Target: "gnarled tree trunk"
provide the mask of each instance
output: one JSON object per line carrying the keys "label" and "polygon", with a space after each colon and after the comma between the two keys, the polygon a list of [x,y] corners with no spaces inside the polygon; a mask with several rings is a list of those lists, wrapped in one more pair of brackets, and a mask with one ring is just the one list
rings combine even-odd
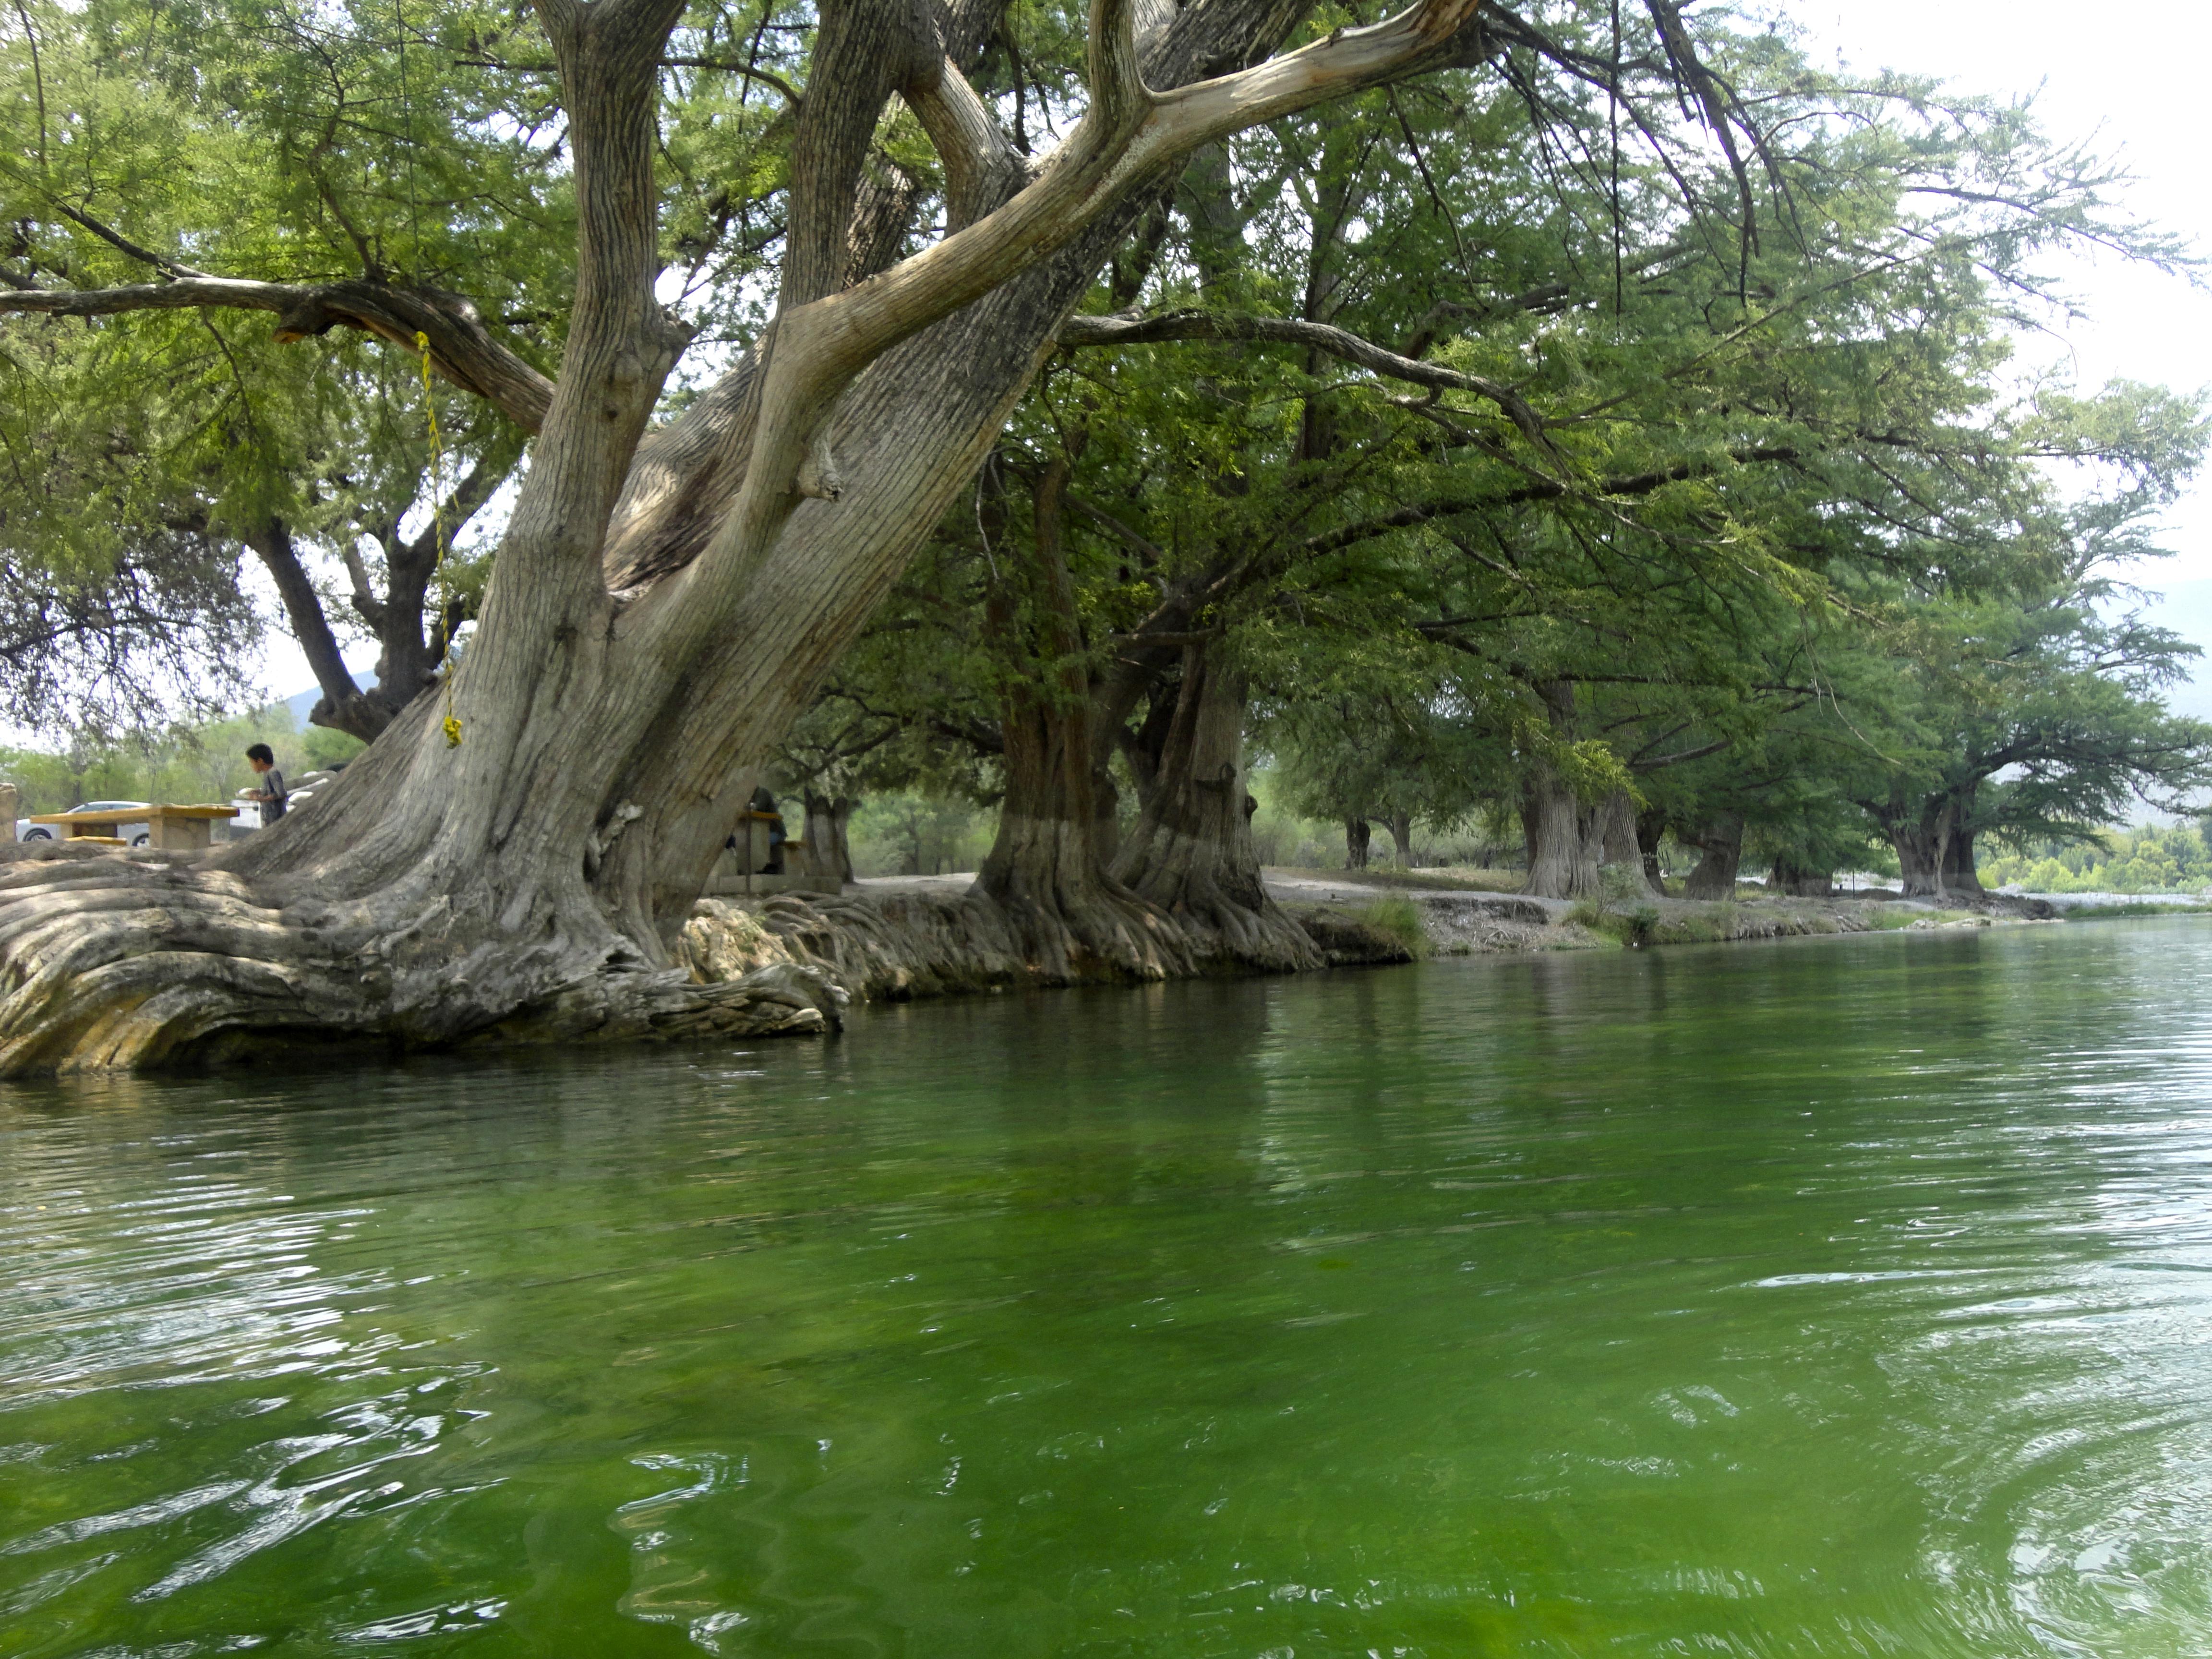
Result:
{"label": "gnarled tree trunk", "polygon": [[1346,818],[1346,869],[1350,870],[1364,870],[1369,867],[1371,844],[1372,829],[1370,821],[1362,816]]}
{"label": "gnarled tree trunk", "polygon": [[1267,894],[1249,825],[1255,803],[1248,793],[1241,744],[1248,693],[1243,672],[1218,660],[1218,645],[1195,644],[1186,647],[1182,680],[1152,796],[1114,864],[1114,878],[1170,915],[1188,932],[1195,957],[1212,963],[1287,971],[1323,966],[1322,957],[1307,934]]}
{"label": "gnarled tree trunk", "polygon": [[1717,816],[1691,838],[1703,854],[1685,884],[1684,897],[1712,902],[1734,898],[1741,861],[1745,823],[1740,814],[1724,813]]}
{"label": "gnarled tree trunk", "polygon": [[1008,544],[1011,568],[987,600],[986,629],[1015,665],[1000,710],[1006,787],[994,844],[977,877],[976,890],[1002,911],[1034,972],[1048,983],[1118,977],[1158,978],[1190,969],[1181,928],[1106,872],[1100,842],[1113,826],[1113,793],[1094,744],[1092,690],[1085,667],[1074,586],[1064,554],[1061,514],[1070,464],[1063,458],[1048,468],[1035,487],[1035,546],[1028,558]]}
{"label": "gnarled tree trunk", "polygon": [[1900,891],[1906,897],[1933,897],[1942,893],[1942,849],[1918,823],[1893,826],[1889,837],[1900,865]]}
{"label": "gnarled tree trunk", "polygon": [[1524,787],[1521,808],[1530,866],[1522,891],[1534,896],[1566,899],[1595,896],[1601,890],[1600,865],[1603,840],[1595,810],[1584,805],[1571,787],[1547,768],[1540,768]]}
{"label": "gnarled tree trunk", "polygon": [[1389,819],[1389,827],[1394,844],[1395,865],[1401,869],[1413,868],[1412,819],[1410,814],[1394,812]]}
{"label": "gnarled tree trunk", "polygon": [[1950,892],[1970,897],[1984,893],[1976,869],[1972,831],[1966,827],[1973,801],[1970,793],[1937,796],[1923,803],[1917,812],[1894,801],[1877,815],[1899,860],[1904,896],[1939,898]]}

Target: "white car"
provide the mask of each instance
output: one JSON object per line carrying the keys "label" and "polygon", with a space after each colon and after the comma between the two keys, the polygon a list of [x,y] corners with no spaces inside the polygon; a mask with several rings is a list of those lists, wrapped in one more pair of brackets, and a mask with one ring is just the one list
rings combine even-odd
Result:
{"label": "white car", "polygon": [[[15,821],[15,838],[20,842],[61,840],[65,826],[35,823],[27,817]],[[146,823],[125,823],[115,828],[114,833],[131,846],[141,847],[149,844],[151,826]],[[147,808],[149,802],[103,800],[82,803],[70,810],[74,811],[103,811]]]}
{"label": "white car", "polygon": [[[310,803],[323,787],[335,781],[343,765],[335,769],[309,770],[287,787],[286,811],[297,811]],[[228,822],[228,834],[241,836],[263,828],[262,803],[245,799],[243,790],[231,804],[237,809],[237,817]]]}

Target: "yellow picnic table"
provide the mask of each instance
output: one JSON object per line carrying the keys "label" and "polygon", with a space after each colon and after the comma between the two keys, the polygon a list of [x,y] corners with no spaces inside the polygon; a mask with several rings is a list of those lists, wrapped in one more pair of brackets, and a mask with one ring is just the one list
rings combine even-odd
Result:
{"label": "yellow picnic table", "polygon": [[31,823],[65,826],[68,838],[118,842],[115,830],[125,823],[146,823],[150,847],[168,850],[204,849],[211,847],[213,822],[236,817],[238,809],[226,805],[155,805],[142,806],[94,809],[32,816]]}

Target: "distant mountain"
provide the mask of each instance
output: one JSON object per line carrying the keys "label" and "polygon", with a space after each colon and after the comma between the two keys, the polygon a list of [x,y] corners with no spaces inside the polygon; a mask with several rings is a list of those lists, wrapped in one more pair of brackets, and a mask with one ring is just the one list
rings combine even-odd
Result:
{"label": "distant mountain", "polygon": [[[306,730],[312,710],[323,695],[319,688],[312,688],[283,699],[283,702],[291,715],[295,730]],[[373,672],[356,671],[354,676],[356,683],[364,692],[378,684],[378,677]]]}

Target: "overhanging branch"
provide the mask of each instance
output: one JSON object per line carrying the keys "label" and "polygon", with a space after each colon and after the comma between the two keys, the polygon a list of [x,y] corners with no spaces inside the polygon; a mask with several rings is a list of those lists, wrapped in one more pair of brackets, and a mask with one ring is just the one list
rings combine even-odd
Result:
{"label": "overhanging branch", "polygon": [[553,383],[525,360],[491,337],[473,303],[460,295],[428,288],[402,289],[359,279],[320,284],[292,284],[203,276],[168,282],[90,289],[0,289],[0,311],[86,319],[151,310],[244,308],[276,313],[275,339],[288,343],[341,326],[360,329],[415,354],[416,332],[428,336],[434,365],[447,381],[490,403],[526,431],[537,433],[550,405]]}
{"label": "overhanging branch", "polygon": [[1177,341],[1252,341],[1297,345],[1313,349],[1385,377],[1433,388],[1468,391],[1494,404],[1532,442],[1549,447],[1542,417],[1512,388],[1486,378],[1402,356],[1340,328],[1312,321],[1243,314],[1210,313],[1194,309],[1167,313],[1147,318],[1075,316],[1062,325],[1057,337],[1064,347],[1091,347]]}

